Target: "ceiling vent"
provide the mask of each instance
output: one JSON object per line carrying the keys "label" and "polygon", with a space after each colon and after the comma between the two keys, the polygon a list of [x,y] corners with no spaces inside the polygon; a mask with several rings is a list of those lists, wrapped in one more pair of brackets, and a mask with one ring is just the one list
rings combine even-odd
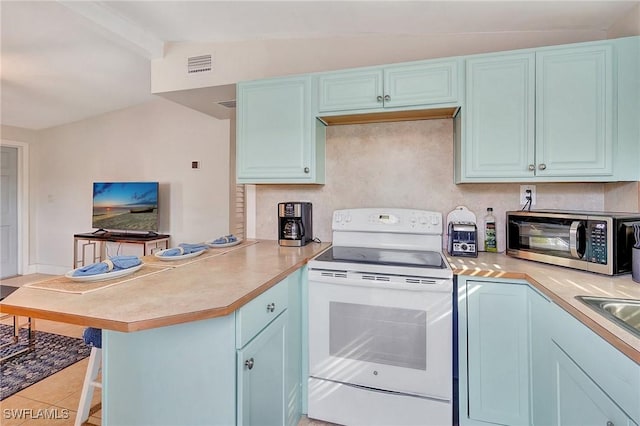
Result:
{"label": "ceiling vent", "polygon": [[198,56],[188,57],[188,73],[208,72],[212,70],[212,54],[204,55]]}
{"label": "ceiling vent", "polygon": [[222,101],[218,102],[218,104],[224,107],[234,109],[232,108],[236,108],[236,100],[229,100],[227,101]]}

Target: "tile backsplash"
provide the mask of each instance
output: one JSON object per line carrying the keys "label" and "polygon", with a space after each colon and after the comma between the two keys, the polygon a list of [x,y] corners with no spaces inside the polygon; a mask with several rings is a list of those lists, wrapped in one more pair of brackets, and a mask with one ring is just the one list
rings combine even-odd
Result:
{"label": "tile backsplash", "polygon": [[[391,207],[423,209],[441,212],[445,221],[447,214],[457,206],[464,205],[476,214],[480,232],[487,207],[493,207],[497,221],[499,250],[503,251],[505,247],[504,222],[506,210],[520,210],[519,199],[520,184],[453,184],[453,119],[334,126],[326,128],[326,185],[256,185],[256,238],[277,240],[277,203],[284,201],[310,201],[313,205],[313,218],[314,236],[323,241],[331,241],[331,215],[335,209],[366,207]],[[536,208],[604,210],[604,183],[536,183],[537,201]]]}

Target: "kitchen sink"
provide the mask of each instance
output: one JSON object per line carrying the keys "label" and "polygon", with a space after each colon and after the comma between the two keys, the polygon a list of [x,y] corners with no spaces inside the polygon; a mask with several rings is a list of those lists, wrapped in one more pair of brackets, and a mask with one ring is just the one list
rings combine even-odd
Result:
{"label": "kitchen sink", "polygon": [[586,296],[576,296],[576,298],[608,319],[620,325],[640,338],[640,300],[610,298]]}

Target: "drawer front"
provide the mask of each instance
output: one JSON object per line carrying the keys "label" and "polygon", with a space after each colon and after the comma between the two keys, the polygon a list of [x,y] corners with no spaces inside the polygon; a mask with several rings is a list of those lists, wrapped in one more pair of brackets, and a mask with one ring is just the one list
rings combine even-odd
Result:
{"label": "drawer front", "polygon": [[287,281],[281,282],[242,307],[236,312],[236,348],[240,349],[244,346],[282,312],[287,308],[288,296]]}

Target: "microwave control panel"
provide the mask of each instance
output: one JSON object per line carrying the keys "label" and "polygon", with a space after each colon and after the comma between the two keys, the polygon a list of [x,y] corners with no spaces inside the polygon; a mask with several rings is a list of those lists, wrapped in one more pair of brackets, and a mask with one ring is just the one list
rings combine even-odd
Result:
{"label": "microwave control panel", "polygon": [[607,264],[607,224],[603,221],[588,221],[588,240],[590,244],[590,248],[588,258],[587,260],[592,263]]}

